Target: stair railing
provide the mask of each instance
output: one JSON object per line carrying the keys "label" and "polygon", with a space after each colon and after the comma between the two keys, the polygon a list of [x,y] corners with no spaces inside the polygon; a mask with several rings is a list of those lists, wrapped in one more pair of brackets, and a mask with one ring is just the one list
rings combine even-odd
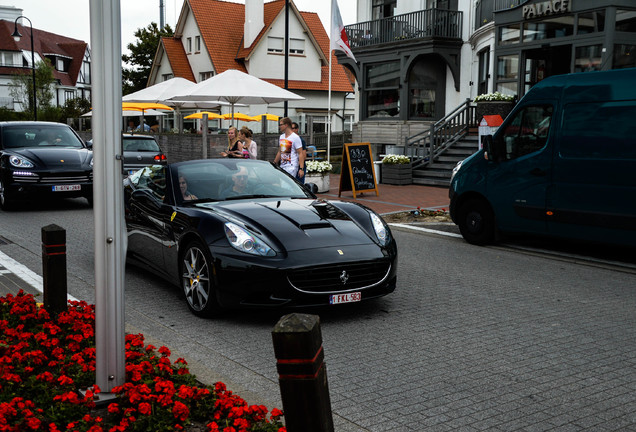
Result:
{"label": "stair railing", "polygon": [[468,97],[464,102],[443,118],[432,124],[429,129],[412,136],[405,138],[405,154],[411,158],[414,167],[432,166],[437,158],[446,150],[458,141],[468,134],[469,128],[478,126],[475,116],[475,106]]}

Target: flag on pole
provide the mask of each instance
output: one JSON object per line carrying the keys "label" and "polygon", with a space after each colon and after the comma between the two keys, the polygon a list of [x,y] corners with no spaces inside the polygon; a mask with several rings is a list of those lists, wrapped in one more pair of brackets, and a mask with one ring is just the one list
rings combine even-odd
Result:
{"label": "flag on pole", "polygon": [[347,56],[356,61],[356,60],[351,50],[339,9],[337,0],[332,0],[331,34],[331,49],[343,51]]}

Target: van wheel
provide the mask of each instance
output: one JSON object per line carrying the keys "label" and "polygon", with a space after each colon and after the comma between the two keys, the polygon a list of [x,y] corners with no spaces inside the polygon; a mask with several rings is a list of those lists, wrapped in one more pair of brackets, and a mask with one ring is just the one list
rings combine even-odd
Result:
{"label": "van wheel", "polygon": [[212,272],[212,261],[206,246],[196,240],[187,245],[182,256],[180,267],[181,272],[182,286],[188,307],[195,315],[203,317],[210,317],[213,313],[221,311],[217,301]]}
{"label": "van wheel", "polygon": [[493,242],[495,231],[494,215],[490,207],[484,200],[472,199],[464,203],[460,208],[458,214],[458,223],[461,234],[467,242],[477,245],[485,245]]}

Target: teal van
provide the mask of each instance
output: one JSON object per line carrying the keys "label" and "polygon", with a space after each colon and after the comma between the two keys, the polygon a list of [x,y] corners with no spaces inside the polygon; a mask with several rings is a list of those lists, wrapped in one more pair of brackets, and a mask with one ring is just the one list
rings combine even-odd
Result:
{"label": "teal van", "polygon": [[453,173],[450,188],[450,215],[468,242],[481,245],[495,241],[498,233],[528,233],[587,241],[636,246],[636,68],[552,76],[538,83],[522,98],[492,137],[486,137],[483,149],[458,164]]}

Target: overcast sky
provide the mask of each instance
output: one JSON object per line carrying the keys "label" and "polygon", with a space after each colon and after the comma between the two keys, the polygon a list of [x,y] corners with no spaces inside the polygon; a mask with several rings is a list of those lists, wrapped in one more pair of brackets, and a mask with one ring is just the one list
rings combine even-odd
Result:
{"label": "overcast sky", "polygon": [[[3,5],[17,7],[23,9],[23,15],[30,19],[34,28],[85,41],[90,44],[90,0],[64,0],[60,1],[44,0],[0,0]],[[143,28],[153,21],[159,24],[159,0],[120,0],[121,9],[122,47],[125,54],[127,44],[135,42],[134,32],[139,28]],[[331,2],[327,0],[293,0],[299,10],[318,13],[326,30],[330,24],[330,12]],[[356,23],[356,0],[338,0],[339,8],[345,25]],[[177,20],[184,0],[164,0],[166,12],[166,23],[174,29]],[[244,0],[228,0],[237,3],[244,3]],[[28,26],[28,20],[23,23]],[[243,26],[242,22],[236,24]]]}

